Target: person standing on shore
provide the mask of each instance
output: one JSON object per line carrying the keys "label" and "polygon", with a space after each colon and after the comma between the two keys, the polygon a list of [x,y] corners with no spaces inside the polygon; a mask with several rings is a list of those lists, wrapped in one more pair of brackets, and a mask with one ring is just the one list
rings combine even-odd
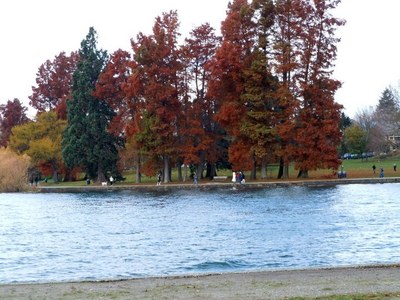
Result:
{"label": "person standing on shore", "polygon": [[384,176],[384,170],[382,166],[380,168],[380,178],[383,178]]}
{"label": "person standing on shore", "polygon": [[393,169],[395,173],[397,170],[397,166],[395,162],[393,165]]}
{"label": "person standing on shore", "polygon": [[376,167],[374,163],[372,167],[373,171],[374,176],[376,173]]}
{"label": "person standing on shore", "polygon": [[157,186],[160,186],[161,184],[162,178],[162,174],[161,170],[158,174],[157,182]]}
{"label": "person standing on shore", "polygon": [[198,178],[196,173],[194,173],[193,178],[193,184],[196,185],[198,184]]}

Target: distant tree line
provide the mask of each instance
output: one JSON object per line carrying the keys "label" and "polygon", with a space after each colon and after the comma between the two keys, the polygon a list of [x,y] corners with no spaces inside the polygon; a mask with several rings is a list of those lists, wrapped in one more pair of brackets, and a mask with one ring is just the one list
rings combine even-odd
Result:
{"label": "distant tree line", "polygon": [[[253,179],[257,177],[256,170],[261,170],[261,177],[265,178],[268,163],[279,164],[279,178],[289,178],[289,164],[293,163],[300,177],[307,177],[309,171],[323,168],[336,170],[340,164],[339,151],[342,136],[341,119],[341,106],[334,101],[334,95],[341,83],[332,77],[338,39],[334,31],[345,22],[334,17],[331,12],[340,4],[340,0],[254,0],[250,3],[246,0],[235,0],[228,4],[226,19],[221,23],[221,36],[216,36],[215,29],[206,23],[194,29],[180,46],[179,19],[176,11],[167,12],[156,18],[151,35],[140,32],[131,41],[132,53],[118,49],[109,56],[106,51],[97,48],[97,35],[94,28],[90,28],[78,51],[67,54],[63,52],[39,67],[29,104],[38,111],[35,121],[28,122],[23,107],[18,120],[14,120],[12,127],[1,125],[1,143],[20,153],[27,153],[43,172],[51,172],[55,181],[61,176],[73,180],[77,171],[81,171],[102,182],[109,175],[119,176],[122,169],[135,167],[137,183],[141,174],[154,175],[161,169],[164,183],[171,181],[171,167],[177,167],[180,180],[185,180],[190,165],[199,178],[215,176],[218,167],[231,167],[235,170],[249,170]],[[3,108],[1,124],[5,117]]]}
{"label": "distant tree line", "polygon": [[352,153],[356,154],[361,158],[365,158],[367,153],[372,152],[376,154],[387,154],[400,148],[400,98],[397,88],[390,86],[383,91],[378,103],[375,107],[368,107],[357,112],[354,118],[348,125],[344,132],[344,136],[342,153]]}

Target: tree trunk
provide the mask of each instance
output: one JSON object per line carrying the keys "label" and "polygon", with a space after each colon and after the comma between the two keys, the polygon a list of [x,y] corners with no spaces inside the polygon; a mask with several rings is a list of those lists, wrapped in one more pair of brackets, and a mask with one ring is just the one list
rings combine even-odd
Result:
{"label": "tree trunk", "polygon": [[204,169],[203,164],[200,163],[198,166],[197,171],[197,175],[198,179],[204,179],[204,171],[203,173]]}
{"label": "tree trunk", "polygon": [[164,171],[163,170],[164,178],[164,183],[169,183],[171,181],[170,170],[169,163],[169,159],[167,155],[165,154],[164,156],[163,154]]}
{"label": "tree trunk", "polygon": [[211,181],[216,175],[217,177],[216,165],[217,164],[213,163],[208,165],[210,165],[210,177]]}
{"label": "tree trunk", "polygon": [[284,161],[282,157],[280,157],[279,166],[278,177],[276,178],[280,179],[284,178]]}
{"label": "tree trunk", "polygon": [[211,168],[212,165],[209,163],[207,163],[206,168],[206,173],[205,177],[210,179],[214,179],[212,178],[214,177],[211,170],[212,166]]}
{"label": "tree trunk", "polygon": [[199,179],[204,179],[204,173],[203,175],[204,168],[204,164],[205,160],[204,159],[204,155],[201,155],[200,163],[198,164],[197,171],[197,175]]}
{"label": "tree trunk", "polygon": [[[200,160],[200,161],[197,167],[198,171],[197,170],[198,179],[204,179],[204,169],[206,169],[206,178],[211,176],[211,174],[209,174],[209,167],[208,163],[206,163],[205,155],[206,155],[205,151],[201,151],[199,156]],[[206,165],[206,168],[203,167]]]}
{"label": "tree trunk", "polygon": [[284,167],[284,171],[283,178],[285,179],[289,179],[289,165],[285,165]]}
{"label": "tree trunk", "polygon": [[188,169],[187,165],[185,163],[184,165],[184,172],[183,181],[186,182],[187,181]]}
{"label": "tree trunk", "polygon": [[216,175],[217,177],[216,166],[214,163],[207,163],[206,175],[205,177],[210,179],[211,181]]}
{"label": "tree trunk", "polygon": [[178,164],[177,169],[178,167],[178,181],[181,182],[183,181],[182,170],[182,163],[181,159],[178,159],[178,163],[176,164]]}
{"label": "tree trunk", "polygon": [[76,181],[76,172],[72,169],[66,168],[65,171],[65,175],[63,179],[64,182],[69,182]]}
{"label": "tree trunk", "polygon": [[300,170],[298,174],[297,178],[308,178],[308,170]]}
{"label": "tree trunk", "polygon": [[266,156],[263,156],[261,163],[261,179],[266,179],[267,177],[267,167]]}
{"label": "tree trunk", "polygon": [[51,166],[53,173],[53,181],[54,183],[58,183],[59,182],[58,177],[58,170],[57,165],[54,161],[53,163],[52,161]]}
{"label": "tree trunk", "polygon": [[102,167],[101,164],[98,164],[97,177],[97,182],[100,183],[105,182],[107,179],[106,178]]}
{"label": "tree trunk", "polygon": [[256,170],[257,166],[257,163],[256,158],[253,154],[252,161],[252,169],[250,179],[252,180],[256,180],[256,174],[257,168]]}
{"label": "tree trunk", "polygon": [[140,183],[141,181],[140,167],[141,165],[140,155],[138,154],[136,162],[136,183]]}
{"label": "tree trunk", "polygon": [[53,181],[54,183],[58,183],[58,171],[53,169]]}

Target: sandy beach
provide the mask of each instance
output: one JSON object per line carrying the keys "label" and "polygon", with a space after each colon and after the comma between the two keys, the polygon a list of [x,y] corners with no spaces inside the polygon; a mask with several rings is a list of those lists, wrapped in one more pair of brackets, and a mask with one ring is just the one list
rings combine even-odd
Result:
{"label": "sandy beach", "polygon": [[374,295],[375,299],[400,299],[400,265],[389,265],[385,266],[346,267],[326,269],[293,270],[214,274],[191,276],[165,277],[135,279],[112,281],[80,282],[44,283],[38,284],[10,284],[0,285],[0,299],[7,299],[289,299],[295,297],[315,298],[336,295]]}

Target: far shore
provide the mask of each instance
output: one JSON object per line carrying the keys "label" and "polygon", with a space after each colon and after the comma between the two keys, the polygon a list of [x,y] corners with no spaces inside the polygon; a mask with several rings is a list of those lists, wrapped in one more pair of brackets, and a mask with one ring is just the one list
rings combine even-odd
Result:
{"label": "far shore", "polygon": [[121,190],[144,190],[148,189],[155,190],[161,190],[192,189],[197,188],[201,189],[224,188],[236,188],[240,189],[257,188],[268,188],[293,186],[316,187],[322,187],[349,184],[372,184],[395,183],[400,183],[400,177],[389,177],[379,178],[376,177],[372,178],[352,178],[330,179],[313,179],[291,180],[254,181],[249,181],[243,184],[233,183],[229,181],[206,181],[195,184],[188,182],[174,182],[163,184],[157,187],[156,183],[152,184],[145,183],[141,184],[133,184],[117,183],[113,185],[109,185],[105,186],[93,184],[84,186],[68,186],[60,184],[56,185],[40,185],[34,188],[33,191],[47,193],[57,193],[92,192],[110,191]]}
{"label": "far shore", "polygon": [[319,297],[326,299],[344,299],[335,297],[347,295],[362,297],[356,299],[400,299],[400,265],[378,265],[372,266],[343,267],[320,269],[285,270],[233,273],[211,274],[185,276],[145,278],[109,281],[66,282],[30,284],[0,284],[0,299],[6,299],[288,299],[298,297],[305,299],[312,299]]}

